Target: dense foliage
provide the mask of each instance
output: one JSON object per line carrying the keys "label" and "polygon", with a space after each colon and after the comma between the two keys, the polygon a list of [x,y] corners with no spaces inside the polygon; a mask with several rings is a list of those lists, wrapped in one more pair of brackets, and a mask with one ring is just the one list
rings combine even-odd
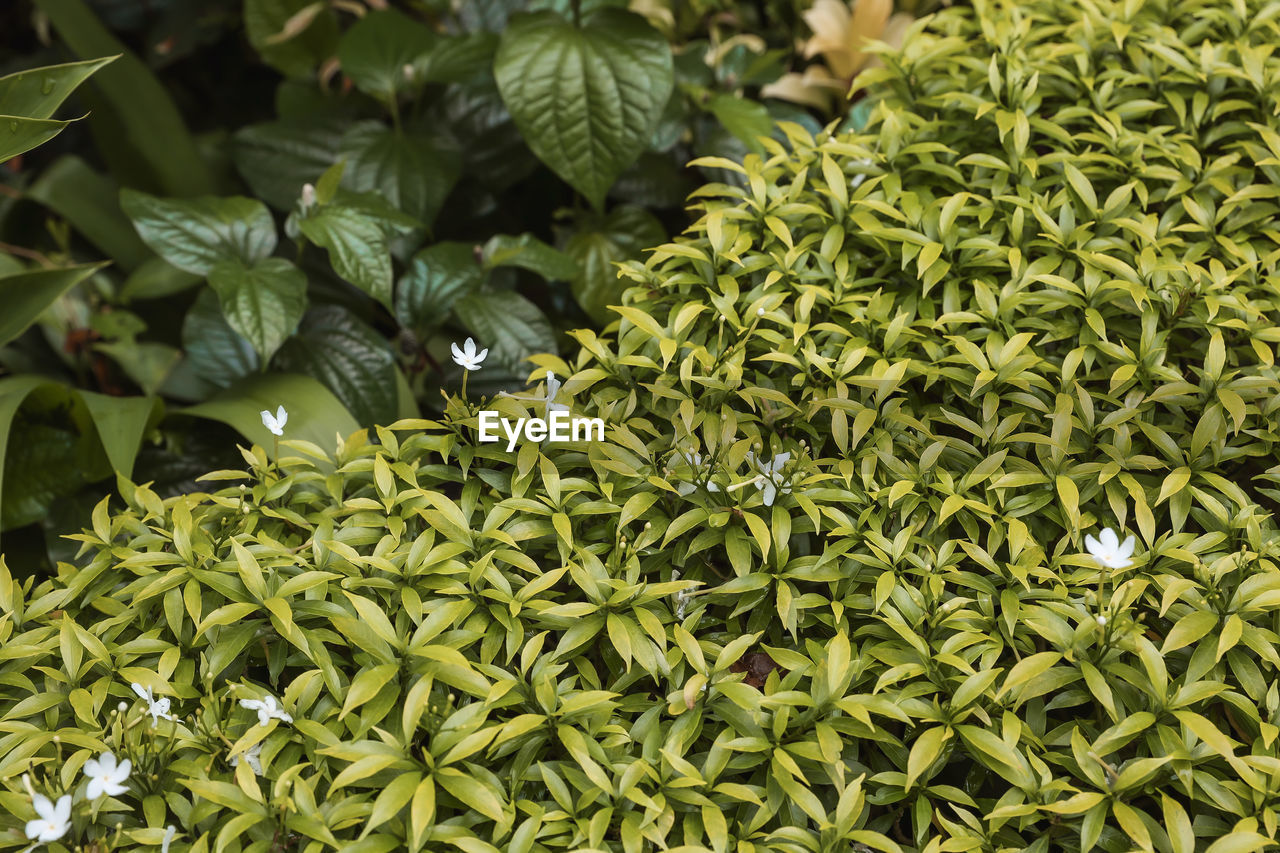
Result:
{"label": "dense foliage", "polygon": [[[333,454],[287,436],[308,417],[292,412],[276,462],[255,445],[219,491],[167,498],[124,482],[119,503],[98,505],[80,558],[46,581],[0,574],[0,804],[5,845],[20,847],[32,800],[13,777],[30,762],[35,793],[75,793],[71,838],[150,849],[174,826],[173,849],[754,850],[1265,850],[1277,845],[1279,496],[1275,201],[1277,192],[1276,7],[1243,0],[1230,10],[1199,1],[990,4],[941,12],[873,77],[887,93],[865,133],[813,136],[795,124],[760,157],[703,164],[738,172],[741,182],[704,187],[693,233],[633,264],[622,317],[603,334],[581,330],[577,354],[534,359],[566,380],[557,401],[611,425],[601,445],[478,445],[474,400],[455,397],[438,421],[409,420],[349,437]],[[85,804],[80,769],[106,749],[134,764],[125,792]],[[1137,553],[1101,566],[1087,537],[1106,527],[1136,533]],[[512,413],[543,408],[504,396],[483,404]]]}
{"label": "dense foliage", "polygon": [[[255,412],[273,399],[317,413],[305,426],[316,439],[440,408],[440,387],[457,388],[447,344],[459,333],[474,334],[495,348],[481,383],[490,392],[523,384],[526,356],[565,347],[564,330],[607,322],[622,290],[613,266],[688,224],[683,198],[716,170],[685,167],[695,155],[745,156],[785,117],[811,128],[845,111],[848,76],[870,58],[849,48],[867,36],[892,38],[909,13],[890,18],[890,0],[865,3],[855,21],[843,1],[650,3],[500,0],[457,4],[264,0],[188,4],[157,0],[36,0],[0,10],[0,68],[120,55],[85,87],[74,106],[89,117],[50,145],[8,163],[0,196],[0,273],[42,274],[0,284],[27,293],[0,332],[0,415],[0,444],[29,449],[8,455],[0,482],[0,530],[43,524],[53,559],[67,556],[56,535],[82,525],[115,471],[177,494],[201,471],[223,463],[236,434],[262,441]],[[37,526],[6,540],[32,559],[46,550]],[[57,129],[58,122],[23,119],[24,132]],[[30,52],[37,32],[50,39],[47,50]],[[0,163],[30,146],[0,148]]]}

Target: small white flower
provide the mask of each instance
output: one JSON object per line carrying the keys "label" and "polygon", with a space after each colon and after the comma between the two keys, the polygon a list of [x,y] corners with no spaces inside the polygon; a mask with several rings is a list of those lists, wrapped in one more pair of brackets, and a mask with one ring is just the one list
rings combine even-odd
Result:
{"label": "small white flower", "polygon": [[163,718],[172,721],[176,719],[169,711],[170,707],[170,700],[167,696],[156,701],[151,688],[144,688],[140,683],[134,683],[130,686],[136,694],[148,704],[147,713],[153,717],[151,727],[155,728],[159,719]]}
{"label": "small white flower", "polygon": [[[56,805],[46,796],[32,792],[33,806],[40,818],[26,822],[25,833],[28,839],[41,843],[51,842],[62,838],[70,828],[72,796],[64,795],[59,798]],[[24,781],[29,786],[29,780],[24,775]]]}
{"label": "small white flower", "polygon": [[755,468],[759,475],[756,481],[757,488],[763,492],[763,501],[766,506],[772,506],[777,494],[790,494],[790,485],[784,485],[781,470],[790,459],[790,452],[786,452],[775,455],[772,461],[767,463],[757,459],[752,451],[746,454],[746,460],[751,467]]}
{"label": "small white flower", "polygon": [[301,205],[304,212],[308,211],[316,204],[316,193],[315,188],[310,182],[303,185],[301,193]]}
{"label": "small white flower", "polygon": [[131,768],[131,761],[126,759],[118,764],[115,755],[109,751],[101,754],[98,759],[90,759],[84,763],[84,771],[89,780],[86,796],[92,801],[103,795],[118,796],[129,790],[122,783],[128,778]]}
{"label": "small white flower", "polygon": [[456,342],[451,344],[453,359],[456,363],[469,371],[477,370],[488,354],[488,347],[476,353],[476,344],[472,338],[468,337],[460,349]]}
{"label": "small white flower", "polygon": [[172,825],[169,825],[162,840],[161,853],[168,853],[170,844],[176,833],[176,826]]}
{"label": "small white flower", "polygon": [[554,402],[557,395],[562,384],[555,376],[553,371],[548,370],[546,374],[546,382],[547,388],[545,396],[541,399],[545,405],[545,417],[549,420],[553,411],[559,411],[570,412],[569,405]]}
{"label": "small white flower", "polygon": [[1101,627],[1105,626],[1107,622],[1106,617],[1101,615],[1096,617],[1097,624]]}
{"label": "small white flower", "polygon": [[[252,746],[243,756],[255,774],[261,776],[263,771],[260,759],[263,744],[260,742]],[[235,755],[229,760],[232,767],[238,766],[241,756]]]}
{"label": "small white flower", "polygon": [[280,405],[274,417],[268,410],[262,410],[261,415],[262,421],[265,427],[272,433],[277,436],[282,436],[284,427],[288,419],[288,414],[283,405]]}
{"label": "small white flower", "polygon": [[1114,569],[1125,569],[1134,563],[1129,557],[1133,554],[1137,540],[1132,534],[1121,545],[1116,532],[1109,528],[1105,528],[1096,539],[1091,535],[1086,535],[1085,542],[1088,551],[1102,566]]}
{"label": "small white flower", "polygon": [[293,718],[280,707],[275,697],[268,695],[264,700],[246,699],[241,699],[239,703],[244,708],[257,711],[260,725],[266,726],[271,718],[275,717],[287,723],[293,723]]}

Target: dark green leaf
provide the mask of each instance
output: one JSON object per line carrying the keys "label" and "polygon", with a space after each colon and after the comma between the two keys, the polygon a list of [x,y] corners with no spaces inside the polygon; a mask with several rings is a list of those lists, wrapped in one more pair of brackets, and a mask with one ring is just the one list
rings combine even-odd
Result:
{"label": "dark green leaf", "polygon": [[341,154],[347,161],[342,185],[356,192],[378,192],[392,205],[426,225],[430,225],[456,181],[461,164],[458,154],[432,137],[390,129],[378,122],[363,122],[351,128],[343,139]]}
{"label": "dark green leaf", "polygon": [[31,119],[18,117],[0,116],[0,164],[8,160],[47,142],[59,133],[70,122],[53,120]]}
{"label": "dark green leaf", "polygon": [[481,31],[441,37],[431,52],[420,79],[424,82],[454,83],[490,75],[499,40],[495,33]]}
{"label": "dark green leaf", "polygon": [[387,424],[396,419],[398,406],[395,356],[384,338],[342,306],[326,305],[311,309],[305,317],[296,335],[286,342],[277,355],[273,366],[288,372],[307,374],[322,382],[340,400],[362,425]]}
{"label": "dark green leaf", "polygon": [[344,73],[364,92],[387,100],[412,83],[404,71],[407,65],[415,77],[426,69],[430,54],[438,38],[428,27],[393,9],[370,11],[343,35],[338,48],[338,56]]}
{"label": "dark green leaf", "polygon": [[520,267],[534,272],[548,280],[573,280],[579,273],[578,265],[569,255],[548,245],[530,234],[516,236],[499,234],[489,239],[484,246],[483,262],[486,269],[502,266]]}
{"label": "dark green leaf", "polygon": [[232,141],[231,151],[236,167],[256,196],[278,210],[291,210],[300,197],[303,185],[316,182],[321,174],[338,160],[345,123],[341,120],[295,120],[252,125],[237,132]]}
{"label": "dark green leaf", "polygon": [[114,175],[124,183],[123,175],[137,176],[139,184],[174,195],[193,196],[215,192],[215,181],[170,96],[152,72],[103,26],[82,0],[37,0],[36,7],[45,13],[65,44],[81,58],[119,55],[118,59],[95,75],[82,94],[91,111],[89,121],[99,148]]}
{"label": "dark green leaf", "polygon": [[637,14],[607,8],[595,15],[580,29],[556,13],[546,12],[516,17],[505,30],[495,63],[495,74],[505,102],[528,145],[539,158],[599,208],[615,178],[643,152],[673,87],[671,51],[662,35]]}
{"label": "dark green leaf", "polygon": [[771,136],[774,125],[773,119],[766,107],[758,102],[728,94],[717,94],[708,101],[707,107],[727,130],[744,143],[754,152],[760,153],[764,150],[758,138]]}
{"label": "dark green leaf", "polygon": [[615,209],[608,216],[584,218],[579,231],[570,237],[564,251],[578,263],[581,274],[573,280],[573,293],[580,306],[599,322],[607,322],[613,317],[607,306],[619,303],[626,285],[618,279],[615,263],[639,257],[642,250],[664,243],[666,235],[661,223],[643,208],[626,206]]}
{"label": "dark green leaf", "polygon": [[217,297],[211,289],[203,289],[185,316],[182,332],[183,346],[191,372],[216,388],[226,387],[237,379],[255,372],[259,368],[260,360],[252,344],[229,325],[222,313]]}
{"label": "dark green leaf", "polygon": [[238,261],[226,261],[218,264],[208,274],[209,283],[218,296],[223,313],[231,327],[250,342],[265,363],[297,326],[306,309],[306,277],[292,262],[279,258],[266,258],[249,267]]}
{"label": "dark green leaf", "polygon": [[484,278],[483,272],[476,260],[473,245],[454,242],[446,242],[433,245],[417,253],[412,259],[406,272],[397,283],[395,297],[395,314],[401,324],[413,330],[420,339],[425,339],[429,333],[444,323],[458,299],[481,288]]}
{"label": "dark green leaf", "polygon": [[455,303],[455,311],[461,323],[474,334],[479,347],[491,349],[489,357],[501,366],[514,370],[524,367],[526,358],[536,354],[556,352],[556,340],[550,324],[538,307],[521,295],[512,291],[485,290],[464,296]]}
{"label": "dark green leaf", "polygon": [[161,257],[152,256],[142,264],[126,279],[119,292],[120,299],[124,301],[155,299],[183,291],[201,282],[201,276],[178,269]]}
{"label": "dark green leaf", "polygon": [[119,187],[114,181],[94,170],[78,157],[67,155],[50,165],[28,191],[28,196],[44,204],[70,223],[73,228],[126,272],[136,270],[154,256],[123,215],[119,200]]}
{"label": "dark green leaf", "polygon": [[207,275],[214,266],[223,261],[239,261],[250,265],[271,255],[278,243],[275,224],[268,209],[261,202],[244,197],[179,199],[163,199],[133,190],[121,191],[121,205],[146,243],[175,267],[199,275]]}
{"label": "dark green leaf", "polygon": [[325,3],[313,0],[245,0],[243,12],[245,30],[250,42],[264,61],[288,76],[301,77],[312,73],[318,64],[333,54],[338,42],[338,25],[336,12]]}
{"label": "dark green leaf", "polygon": [[298,220],[298,227],[310,241],[327,250],[333,269],[339,275],[390,308],[392,292],[392,268],[386,235],[377,221],[365,213],[348,206],[333,204],[322,207],[311,216]]}

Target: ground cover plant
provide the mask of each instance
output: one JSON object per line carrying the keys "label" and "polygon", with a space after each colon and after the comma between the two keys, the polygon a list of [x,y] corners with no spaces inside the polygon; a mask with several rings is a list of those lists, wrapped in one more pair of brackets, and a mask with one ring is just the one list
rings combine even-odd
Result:
{"label": "ground cover plant", "polygon": [[[623,269],[631,286],[612,326],[578,332],[575,352],[535,356],[535,391],[497,398],[474,383],[439,415],[348,435],[333,451],[296,438],[308,415],[269,407],[262,442],[196,492],[167,498],[128,482],[95,512],[79,557],[46,580],[9,563],[0,576],[0,843],[18,850],[43,835],[51,849],[281,850],[1065,850],[1254,851],[1277,847],[1280,571],[1276,266],[1276,6],[1244,0],[1228,8],[1205,2],[980,4],[940,12],[868,78],[885,92],[863,133],[812,133],[794,124],[760,156],[704,162],[741,178],[700,188],[693,230]],[[542,414],[558,404],[610,424],[605,443],[504,447],[476,442],[477,410]],[[456,355],[479,378],[494,356],[483,339]]]}
{"label": "ground cover plant", "polygon": [[571,346],[563,331],[606,323],[622,289],[612,266],[688,225],[684,197],[718,169],[685,166],[698,154],[742,158],[784,118],[817,128],[869,100],[847,83],[871,56],[855,48],[867,37],[899,38],[903,24],[929,4],[862,3],[855,17],[844,1],[748,3],[576,2],[306,2],[299,0],[221,0],[193,5],[162,0],[20,0],[0,11],[0,68],[120,55],[72,100],[86,121],[0,171],[0,270],[68,270],[34,293],[0,337],[0,366],[16,380],[0,384],[12,421],[0,419],[0,442],[33,449],[6,457],[0,528],[25,557],[66,558],[59,534],[80,527],[117,474],[155,482],[165,496],[195,487],[191,478],[228,460],[234,436],[263,441],[256,413],[273,398],[312,413],[301,425],[314,439],[441,408],[440,388],[456,389],[461,374],[448,359],[448,343],[462,333],[496,340],[482,383],[490,393],[523,385],[524,357]]}

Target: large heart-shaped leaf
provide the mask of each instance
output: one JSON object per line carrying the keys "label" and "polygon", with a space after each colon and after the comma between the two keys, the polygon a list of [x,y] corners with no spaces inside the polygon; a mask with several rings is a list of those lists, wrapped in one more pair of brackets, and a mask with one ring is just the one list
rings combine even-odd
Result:
{"label": "large heart-shaped leaf", "polygon": [[177,268],[199,275],[207,275],[212,268],[222,261],[239,261],[250,265],[271,255],[277,245],[277,232],[270,212],[260,201],[243,197],[218,198],[209,196],[190,199],[163,199],[126,188],[121,193],[121,205],[146,244]]}
{"label": "large heart-shaped leaf", "polygon": [[389,307],[391,302],[393,274],[386,234],[376,219],[364,212],[349,206],[334,204],[322,207],[310,216],[298,220],[298,227],[309,240],[327,250],[333,269],[338,275]]}
{"label": "large heart-shaped leaf", "polygon": [[525,366],[524,361],[534,354],[556,353],[556,339],[550,323],[538,307],[520,294],[510,291],[487,290],[466,295],[455,304],[455,311],[462,324],[474,334],[479,345],[491,349],[491,356],[498,365],[516,371]]}
{"label": "large heart-shaped leaf", "polygon": [[233,136],[231,152],[235,165],[255,195],[276,209],[289,211],[299,199],[304,185],[310,183],[314,184],[323,172],[337,161],[346,123],[340,120],[282,121],[248,126]]}
{"label": "large heart-shaped leaf", "polygon": [[438,36],[426,26],[393,9],[385,9],[368,13],[344,34],[339,45],[338,56],[343,72],[364,92],[385,99],[394,97],[395,93],[413,82],[405,74],[406,65],[416,74],[425,68]]}
{"label": "large heart-shaped leaf", "polygon": [[267,258],[247,267],[238,260],[221,262],[211,270],[208,277],[210,285],[217,294],[223,313],[231,327],[251,343],[263,361],[267,361],[296,328],[306,309],[306,276],[290,261],[279,258]]}
{"label": "large heart-shaped leaf", "polygon": [[557,13],[543,12],[513,18],[504,32],[495,63],[495,75],[504,101],[533,153],[599,208],[613,180],[643,152],[673,87],[673,63],[666,39],[641,16],[617,9],[605,9],[591,17],[584,27],[578,28]]}
{"label": "large heart-shaped leaf", "polygon": [[402,325],[411,329],[421,339],[444,323],[457,300],[466,294],[478,291],[483,284],[484,274],[476,260],[472,245],[458,242],[441,242],[421,251],[414,256],[407,271],[398,281],[395,297],[395,315]]}
{"label": "large heart-shaped leaf", "polygon": [[307,313],[296,335],[286,342],[277,355],[272,367],[288,372],[307,374],[320,381],[341,400],[359,422],[367,426],[389,423],[396,419],[398,405],[395,357],[385,338],[342,306],[327,305],[314,308]]}
{"label": "large heart-shaped leaf", "polygon": [[351,128],[343,139],[341,153],[347,161],[342,184],[355,192],[377,192],[398,209],[428,225],[433,221],[457,179],[461,164],[459,154],[432,137],[388,128],[379,122],[363,122]]}

